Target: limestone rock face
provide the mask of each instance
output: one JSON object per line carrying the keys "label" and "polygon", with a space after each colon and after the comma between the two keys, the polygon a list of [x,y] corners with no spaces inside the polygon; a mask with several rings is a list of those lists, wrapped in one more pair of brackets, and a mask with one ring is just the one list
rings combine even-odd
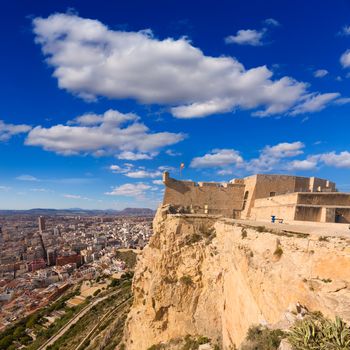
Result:
{"label": "limestone rock face", "polygon": [[124,342],[127,350],[146,350],[152,345],[189,335],[202,335],[210,338],[213,344],[217,343],[224,349],[240,345],[244,339],[249,326],[256,324],[278,324],[286,329],[293,320],[293,312],[290,305],[302,305],[312,311],[319,310],[327,316],[333,317],[338,314],[346,321],[350,321],[350,262],[349,241],[343,238],[333,238],[326,241],[320,241],[315,237],[279,232],[265,232],[261,229],[235,224],[232,220],[196,215],[169,215],[166,208],[159,208],[154,221],[154,234],[138,261],[133,284],[134,302],[125,327]]}

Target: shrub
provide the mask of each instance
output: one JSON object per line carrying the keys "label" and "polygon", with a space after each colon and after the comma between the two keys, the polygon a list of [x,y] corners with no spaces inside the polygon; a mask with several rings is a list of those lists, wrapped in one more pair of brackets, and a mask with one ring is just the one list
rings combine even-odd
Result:
{"label": "shrub", "polygon": [[279,329],[270,329],[266,327],[258,326],[253,326],[249,328],[248,333],[246,339],[247,342],[242,346],[242,350],[277,350],[280,344],[281,340],[285,337],[285,333]]}
{"label": "shrub", "polygon": [[146,350],[159,350],[164,349],[164,345],[163,347],[162,344],[157,344],[153,345]]}
{"label": "shrub", "polygon": [[203,237],[200,235],[196,233],[186,237],[185,242],[186,245],[190,245],[198,242],[202,240]]}
{"label": "shrub", "polygon": [[329,238],[325,236],[320,236],[318,240],[321,241],[323,241],[328,242],[329,240]]}
{"label": "shrub", "polygon": [[102,290],[98,289],[93,293],[93,296],[97,296],[101,291]]}
{"label": "shrub", "polygon": [[241,231],[241,238],[243,239],[247,237],[247,230],[244,228],[242,228]]}
{"label": "shrub", "polygon": [[278,246],[275,251],[274,254],[276,256],[279,258],[281,257],[283,253],[283,249],[279,246]]}
{"label": "shrub", "polygon": [[326,350],[345,350],[350,348],[350,327],[338,317],[336,317],[335,321],[331,321],[320,314],[312,314],[304,319],[295,323],[291,329],[288,339],[292,346],[296,349],[311,350],[315,349]]}
{"label": "shrub", "polygon": [[192,278],[190,276],[186,275],[185,275],[180,278],[180,282],[188,286],[193,284]]}
{"label": "shrub", "polygon": [[120,281],[118,279],[112,278],[111,283],[109,284],[110,285],[108,286],[112,288],[120,285]]}
{"label": "shrub", "polygon": [[210,343],[211,339],[207,337],[203,336],[199,336],[197,339],[198,344],[200,345]]}
{"label": "shrub", "polygon": [[256,231],[261,233],[262,232],[266,232],[266,227],[264,226],[257,226],[256,229]]}
{"label": "shrub", "polygon": [[164,282],[168,284],[173,284],[177,282],[177,279],[176,278],[172,278],[168,276],[165,276],[163,279]]}

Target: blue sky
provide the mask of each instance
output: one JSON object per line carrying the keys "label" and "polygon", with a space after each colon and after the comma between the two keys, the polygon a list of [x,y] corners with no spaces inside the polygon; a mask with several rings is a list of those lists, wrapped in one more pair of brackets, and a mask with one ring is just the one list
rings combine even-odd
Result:
{"label": "blue sky", "polygon": [[93,208],[156,207],[162,198],[161,173],[168,168],[172,176],[178,177],[180,162],[186,163],[182,178],[197,181],[224,181],[256,173],[282,173],[328,178],[338,184],[339,190],[350,191],[350,146],[348,140],[350,101],[350,3],[346,1],[178,1],[67,1],[51,2],[38,0],[34,2],[14,1],[1,4],[0,32],[2,51],[0,58],[1,81],[0,134],[0,209],[23,209],[36,207],[59,208]]}

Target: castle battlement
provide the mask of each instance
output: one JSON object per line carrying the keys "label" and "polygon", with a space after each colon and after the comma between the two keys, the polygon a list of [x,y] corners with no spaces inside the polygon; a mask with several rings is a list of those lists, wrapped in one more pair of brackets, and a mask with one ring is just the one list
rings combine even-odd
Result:
{"label": "castle battlement", "polygon": [[235,179],[227,183],[217,182],[197,182],[172,179],[167,171],[163,175],[163,182],[165,186],[163,205],[169,204],[191,213],[221,215],[231,218],[249,219],[266,221],[270,221],[272,216],[287,221],[340,222],[346,223],[350,221],[350,194],[337,192],[335,183],[328,180],[314,177],[301,177],[290,175],[280,175],[258,174],[240,179]]}

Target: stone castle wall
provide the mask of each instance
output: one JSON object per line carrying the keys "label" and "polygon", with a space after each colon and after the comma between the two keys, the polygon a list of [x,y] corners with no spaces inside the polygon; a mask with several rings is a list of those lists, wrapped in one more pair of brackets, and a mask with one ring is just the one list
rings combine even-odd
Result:
{"label": "stone castle wall", "polygon": [[169,204],[182,207],[189,208],[197,213],[218,214],[230,217],[237,217],[242,209],[244,194],[244,185],[240,184],[231,184],[207,183],[203,182],[197,183],[190,181],[180,181],[170,178],[166,172],[163,179],[165,186],[163,205]]}
{"label": "stone castle wall", "polygon": [[270,220],[272,215],[288,221],[295,220],[330,222],[349,222],[350,214],[350,195],[336,192],[335,183],[326,180],[313,177],[310,178],[286,175],[273,175],[259,174],[240,179],[236,179],[229,183],[217,183],[185,181],[180,181],[169,177],[169,173],[165,172],[163,178],[165,189],[163,205],[169,204],[179,207],[183,207],[185,211],[190,213],[215,214],[231,218],[235,218],[259,220]]}

